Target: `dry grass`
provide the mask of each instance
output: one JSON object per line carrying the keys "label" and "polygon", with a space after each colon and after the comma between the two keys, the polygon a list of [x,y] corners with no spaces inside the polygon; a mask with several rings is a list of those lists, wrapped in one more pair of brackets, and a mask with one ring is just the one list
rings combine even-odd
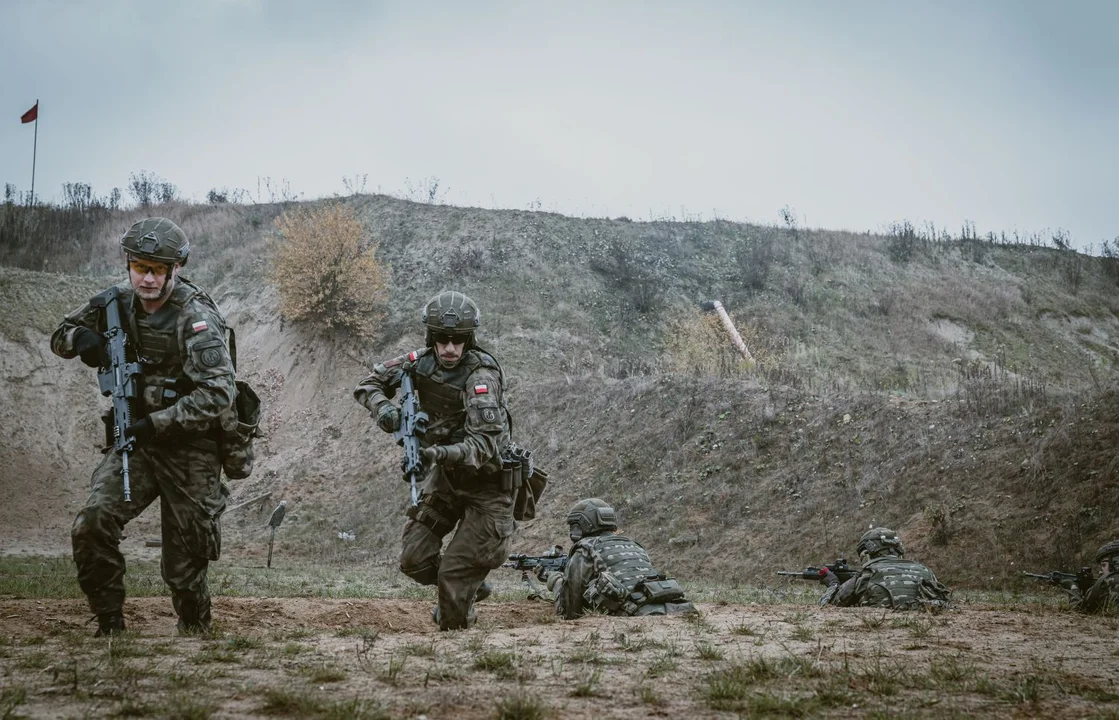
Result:
{"label": "dry grass", "polygon": [[328,204],[318,207],[292,209],[275,221],[279,236],[270,277],[278,289],[284,316],[293,321],[310,321],[312,325],[329,330],[351,331],[362,337],[370,337],[378,328],[388,290],[386,270],[377,256],[377,243],[371,240],[351,209],[344,204]]}

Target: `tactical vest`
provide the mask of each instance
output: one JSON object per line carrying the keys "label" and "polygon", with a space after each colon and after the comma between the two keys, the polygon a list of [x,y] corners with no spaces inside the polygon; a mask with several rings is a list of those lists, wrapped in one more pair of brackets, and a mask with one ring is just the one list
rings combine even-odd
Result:
{"label": "tactical vest", "polygon": [[579,541],[573,550],[584,549],[589,550],[594,564],[595,575],[584,592],[584,601],[593,608],[603,608],[615,614],[622,613],[630,616],[639,614],[640,608],[651,600],[642,588],[645,581],[663,578],[653,566],[644,548],[629,538],[619,535],[605,535],[586,538]]}
{"label": "tactical vest", "polygon": [[864,606],[889,607],[895,609],[907,609],[921,605],[946,606],[951,592],[938,581],[930,570],[921,563],[893,556],[886,556],[872,559],[863,565],[856,587],[859,597],[858,604]]}
{"label": "tactical vest", "polygon": [[[157,311],[149,315],[143,311],[135,294],[130,287],[123,304],[127,309],[132,352],[144,371],[140,394],[145,415],[173,405],[179,397],[193,391],[193,382],[184,374],[179,335],[179,317],[190,302],[197,299],[209,306],[217,317],[222,318],[216,305],[205,292],[184,278],[179,278],[171,294]],[[219,332],[226,333],[223,326]]]}
{"label": "tactical vest", "polygon": [[466,412],[464,400],[469,374],[482,367],[498,371],[503,386],[504,380],[500,366],[494,358],[487,353],[474,349],[465,352],[461,361],[452,368],[443,368],[431,348],[421,351],[414,364],[413,379],[424,409],[430,419],[426,437],[430,444],[450,444],[461,442],[465,437]]}

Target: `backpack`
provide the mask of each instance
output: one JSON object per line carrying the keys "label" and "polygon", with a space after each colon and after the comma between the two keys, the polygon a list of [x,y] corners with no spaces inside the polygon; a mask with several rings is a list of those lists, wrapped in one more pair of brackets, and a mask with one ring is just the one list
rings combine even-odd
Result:
{"label": "backpack", "polygon": [[[235,380],[236,394],[233,409],[236,416],[223,420],[219,443],[223,471],[229,479],[244,479],[250,476],[254,462],[253,439],[259,435],[260,403],[259,398],[251,386],[245,381]],[[229,353],[235,370],[237,364],[235,331],[229,327],[228,332]]]}

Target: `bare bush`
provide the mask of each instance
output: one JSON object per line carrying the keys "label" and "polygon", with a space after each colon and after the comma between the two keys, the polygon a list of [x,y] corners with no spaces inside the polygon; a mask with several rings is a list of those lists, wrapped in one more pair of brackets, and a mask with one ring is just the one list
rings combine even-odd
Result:
{"label": "bare bush", "polygon": [[363,337],[371,337],[384,317],[388,291],[388,272],[376,257],[377,242],[369,238],[351,208],[340,204],[329,204],[311,208],[299,208],[288,211],[275,221],[281,239],[274,256],[271,277],[280,294],[282,312],[286,318],[297,321],[304,320],[322,328],[349,331]]}
{"label": "bare bush", "polygon": [[735,258],[738,271],[737,277],[743,288],[752,293],[760,292],[765,289],[775,258],[775,237],[769,233],[764,234],[755,234],[745,239],[735,254]]}
{"label": "bare bush", "polygon": [[889,226],[887,236],[887,253],[892,261],[899,264],[903,264],[912,260],[917,251],[921,241],[914,227],[909,221],[905,220],[900,223],[893,223]]}
{"label": "bare bush", "polygon": [[6,184],[4,201],[0,205],[0,264],[35,270],[73,272],[83,266],[95,253],[94,245],[101,230],[119,204],[120,192],[116,189],[106,198],[98,198],[89,183],[69,182],[62,185],[63,201],[57,205],[46,203],[26,203],[15,185]]}
{"label": "bare bush", "polygon": [[128,189],[140,208],[148,208],[156,204],[166,204],[175,201],[178,197],[178,189],[176,185],[160,177],[153,172],[143,170],[139,173],[130,174]]}
{"label": "bare bush", "polygon": [[1119,236],[1110,242],[1104,240],[1101,245],[1101,254],[1103,263],[1104,273],[1119,284]]}
{"label": "bare bush", "polygon": [[214,205],[232,203],[239,204],[243,203],[248,194],[245,189],[223,187],[221,188],[213,188],[209,190],[206,197],[209,204]]}

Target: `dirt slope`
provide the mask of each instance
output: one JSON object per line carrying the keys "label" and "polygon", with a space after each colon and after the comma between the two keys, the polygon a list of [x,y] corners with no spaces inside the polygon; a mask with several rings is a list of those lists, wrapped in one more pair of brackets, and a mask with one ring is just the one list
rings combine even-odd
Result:
{"label": "dirt slope", "polygon": [[[270,498],[227,515],[226,543],[248,552],[264,552],[266,511],[283,498],[290,510],[276,551],[320,562],[393,564],[407,492],[398,479],[398,450],[351,399],[350,390],[375,361],[420,346],[414,307],[443,286],[455,285],[476,296],[486,310],[485,340],[505,362],[519,435],[554,473],[539,519],[521,527],[516,549],[529,552],[565,540],[562,517],[573,500],[591,493],[615,503],[626,526],[671,573],[764,582],[778,566],[808,564],[851,552],[860,530],[878,523],[897,526],[914,554],[955,584],[1012,583],[1021,567],[1079,566],[1102,540],[1117,535],[1119,423],[1113,386],[1119,321],[1103,275],[1089,277],[1075,294],[1047,269],[1043,250],[991,247],[982,263],[963,261],[959,249],[934,249],[923,262],[890,263],[883,238],[825,233],[792,235],[730,223],[638,223],[426,206],[378,197],[352,199],[378,238],[395,282],[384,333],[368,346],[282,321],[262,272],[270,211],[193,209],[184,225],[203,249],[191,269],[212,288],[238,334],[241,373],[258,388],[267,405],[254,476],[232,484],[234,504],[270,491]],[[104,279],[0,270],[2,300],[32,321],[0,333],[2,447],[0,451],[0,547],[5,551],[66,552],[72,515],[84,499],[100,433],[93,371],[50,355],[46,337],[58,317]],[[725,297],[763,362],[756,375],[741,370],[716,336],[696,335],[694,349],[673,344],[679,329],[700,323],[693,302],[707,295]],[[775,253],[753,290],[744,279],[747,255],[771,240]],[[129,528],[128,544],[159,535],[154,508]],[[237,227],[238,247],[223,249],[218,236]],[[692,375],[679,372],[681,357],[694,358]]]}

